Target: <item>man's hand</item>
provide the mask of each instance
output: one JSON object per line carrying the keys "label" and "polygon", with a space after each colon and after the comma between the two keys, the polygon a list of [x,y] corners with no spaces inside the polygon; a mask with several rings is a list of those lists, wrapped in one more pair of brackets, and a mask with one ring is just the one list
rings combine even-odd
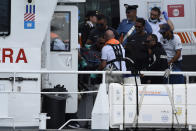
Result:
{"label": "man's hand", "polygon": [[172,61],[169,61],[168,63],[169,67],[172,63]]}
{"label": "man's hand", "polygon": [[170,20],[169,19],[166,11],[163,11],[162,13],[166,21]]}
{"label": "man's hand", "polygon": [[181,55],[181,50],[179,49],[180,50],[176,50],[176,54],[175,55],[168,63],[168,65],[170,65],[175,62],[177,62]]}
{"label": "man's hand", "polygon": [[98,70],[102,70],[106,67],[107,63],[107,61],[106,60],[102,60],[100,66],[99,64]]}

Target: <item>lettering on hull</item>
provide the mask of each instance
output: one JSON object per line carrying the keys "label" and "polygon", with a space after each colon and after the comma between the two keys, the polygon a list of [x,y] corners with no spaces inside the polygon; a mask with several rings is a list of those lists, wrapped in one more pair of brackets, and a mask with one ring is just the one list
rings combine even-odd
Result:
{"label": "lettering on hull", "polygon": [[25,52],[23,48],[21,48],[17,51],[10,48],[0,48],[0,52],[1,56],[0,59],[0,63],[28,63]]}

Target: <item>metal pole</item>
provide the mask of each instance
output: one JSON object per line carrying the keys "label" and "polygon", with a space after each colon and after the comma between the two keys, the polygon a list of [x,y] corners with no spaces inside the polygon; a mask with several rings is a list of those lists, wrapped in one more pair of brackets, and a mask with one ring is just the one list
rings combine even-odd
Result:
{"label": "metal pole", "polygon": [[134,75],[135,79],[136,89],[136,107],[137,117],[136,130],[137,131],[138,129],[138,123],[139,111],[139,107],[138,98],[139,100],[138,96],[139,98],[138,94],[138,90],[137,77],[136,79],[137,75],[135,73],[135,77]]}

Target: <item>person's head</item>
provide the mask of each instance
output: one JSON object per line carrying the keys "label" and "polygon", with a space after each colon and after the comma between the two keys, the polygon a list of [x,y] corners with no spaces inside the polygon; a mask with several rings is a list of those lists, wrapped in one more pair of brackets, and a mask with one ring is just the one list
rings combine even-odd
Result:
{"label": "person's head", "polygon": [[108,29],[109,30],[106,30],[104,37],[106,41],[107,41],[111,39],[115,38],[114,32],[112,30]]}
{"label": "person's head", "polygon": [[58,36],[57,31],[59,30],[58,26],[56,26],[53,24],[52,23],[50,29],[51,33],[50,31],[50,36],[52,39],[57,38],[59,38],[59,34]]}
{"label": "person's head", "polygon": [[86,17],[87,20],[92,22],[94,24],[98,23],[97,22],[98,11],[88,11]]}
{"label": "person's head", "polygon": [[105,30],[107,27],[107,20],[105,16],[101,14],[98,16],[97,24],[97,28],[100,30]]}
{"label": "person's head", "polygon": [[159,21],[159,20],[161,13],[160,9],[158,7],[154,7],[151,9],[150,16],[150,21],[155,22]]}
{"label": "person's head", "polygon": [[164,39],[168,39],[169,40],[173,38],[173,32],[168,24],[164,24],[160,26],[160,28],[159,32],[163,37]]}
{"label": "person's head", "polygon": [[154,34],[150,34],[147,38],[147,44],[151,47],[153,47],[158,41],[158,39],[156,35]]}
{"label": "person's head", "polygon": [[139,18],[137,19],[136,20],[135,26],[136,32],[137,33],[143,33],[144,32],[145,20],[143,18]]}
{"label": "person's head", "polygon": [[136,18],[138,5],[128,5],[126,4],[124,5],[126,9],[126,15],[128,20],[134,20]]}

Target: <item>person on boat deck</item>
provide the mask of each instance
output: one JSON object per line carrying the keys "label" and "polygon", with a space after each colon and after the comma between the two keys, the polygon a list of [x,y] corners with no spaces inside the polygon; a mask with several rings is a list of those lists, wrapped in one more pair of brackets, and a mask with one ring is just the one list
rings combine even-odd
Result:
{"label": "person on boat deck", "polygon": [[[135,27],[136,19],[140,17],[137,16],[137,11],[138,5],[128,5],[126,4],[124,5],[126,9],[126,16],[127,18],[122,20],[122,22],[120,23],[118,28],[117,29],[118,34],[121,36],[125,37],[129,31],[130,30],[131,30],[134,25]],[[152,33],[152,29],[148,22],[146,21],[145,23],[144,30],[147,34],[151,34]],[[127,41],[127,39],[125,39],[122,44],[124,46],[126,45]],[[136,33],[136,30],[134,29],[132,34],[129,36],[131,36]]]}
{"label": "person on boat deck", "polygon": [[109,68],[113,67],[111,68],[122,71],[126,71],[126,68],[125,61],[123,61],[123,58],[125,58],[125,51],[123,47],[118,40],[115,39],[115,36],[113,30],[109,29],[106,32],[104,37],[106,42],[103,48],[102,49],[101,54],[102,52],[101,57],[101,63],[98,69],[101,70],[106,69],[104,68]]}
{"label": "person on boat deck", "polygon": [[[125,56],[125,51],[123,47],[118,40],[115,39],[115,36],[113,30],[108,29],[105,34],[104,37],[106,42],[102,49],[101,54],[101,63],[98,68],[98,70],[105,70],[122,71],[126,71],[126,65],[124,60]],[[122,75],[112,74],[106,76],[106,83],[117,82],[123,83],[123,79]]]}
{"label": "person on boat deck", "polygon": [[[176,34],[175,35],[168,24],[163,24],[161,27],[159,32],[160,32],[162,36],[160,40],[161,43],[167,54],[168,65],[171,66],[173,71],[181,71],[182,57],[182,52],[181,54],[182,49],[182,45],[180,37]],[[170,75],[169,83],[172,84],[182,84],[184,83],[184,79],[183,75]]]}
{"label": "person on boat deck", "polygon": [[[158,42],[158,39],[156,35],[154,34],[152,34],[147,37],[147,41],[144,43],[146,43],[148,47],[149,59],[149,65],[147,69],[149,71],[166,71],[164,70],[168,69],[167,56],[165,51],[161,44],[161,43]],[[164,84],[166,81],[164,77],[162,76],[149,76],[151,77],[146,77],[148,78],[147,83],[150,84]]]}
{"label": "person on boat deck", "polygon": [[99,16],[98,14],[98,19],[97,24],[95,28],[96,29],[93,29],[90,33],[86,42],[86,44],[91,45],[95,45],[97,42],[99,38],[103,38],[106,31],[107,30],[109,29],[113,31],[115,36],[115,39],[119,39],[119,36],[115,29],[112,28],[108,26],[107,21],[107,19],[104,15],[100,14]]}
{"label": "person on boat deck", "polygon": [[98,11],[88,11],[86,17],[86,22],[82,25],[81,26],[79,29],[79,32],[81,32],[82,46],[83,47],[85,46],[86,42],[91,31],[95,28],[97,21]]}
{"label": "person on boat deck", "polygon": [[[146,33],[144,27],[145,29],[145,20],[142,18],[138,18],[135,24],[136,32],[135,34],[128,37],[127,43],[125,47],[125,56],[134,61],[134,67],[137,71],[146,70],[146,69],[148,65],[148,53],[147,44],[146,46],[145,42],[147,39],[148,34]],[[127,66],[127,70],[132,70],[132,68],[133,68],[131,64],[127,62],[126,64]]]}
{"label": "person on boat deck", "polygon": [[158,42],[160,42],[161,34],[159,33],[160,27],[161,25],[162,27],[162,25],[167,23],[170,27],[173,32],[174,28],[174,27],[172,22],[169,18],[167,14],[167,12],[163,11],[162,13],[164,17],[164,19],[162,19],[160,18],[161,14],[161,12],[159,8],[157,7],[153,7],[151,10],[149,19],[147,20],[150,25],[152,28],[152,34],[155,34],[157,36],[158,40]]}

